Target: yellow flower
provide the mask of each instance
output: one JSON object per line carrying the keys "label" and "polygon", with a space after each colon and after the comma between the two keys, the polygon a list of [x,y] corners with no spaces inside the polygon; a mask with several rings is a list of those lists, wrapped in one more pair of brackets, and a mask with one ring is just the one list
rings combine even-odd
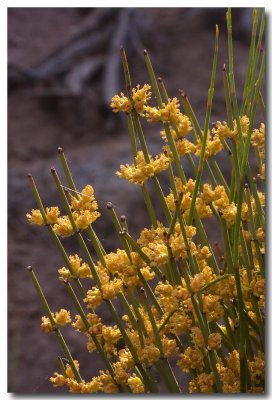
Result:
{"label": "yellow flower", "polygon": [[181,370],[185,372],[189,372],[191,368],[192,369],[196,369],[202,371],[204,366],[203,357],[202,353],[201,352],[198,348],[189,347],[180,355],[180,359],[177,363],[177,364],[181,369]]}
{"label": "yellow flower", "polygon": [[181,117],[188,118],[188,117],[182,115],[179,108],[179,103],[177,98],[173,98],[168,100],[168,103],[163,103],[163,107],[159,109],[158,109],[151,107],[147,107],[146,110],[146,117],[151,121],[156,122],[160,121],[166,123],[175,124],[173,125],[178,125]]}
{"label": "yellow flower", "polygon": [[209,294],[208,296],[203,295],[203,312],[206,313],[207,319],[209,322],[212,321],[216,321],[222,317],[224,313],[224,310],[222,306],[219,301],[220,297],[218,296],[213,295]]}
{"label": "yellow flower", "polygon": [[73,212],[73,215],[77,228],[81,230],[87,229],[91,223],[92,223],[101,215],[97,211],[91,212],[88,210],[80,210],[79,212],[77,211]]}
{"label": "yellow flower", "polygon": [[[26,214],[28,221],[33,225],[44,226],[45,224],[41,213],[40,210],[36,209],[32,209],[30,214]],[[59,208],[57,207],[46,207],[46,219],[48,224],[52,224],[56,223],[58,218],[60,214]]]}
{"label": "yellow flower", "polygon": [[[221,151],[222,151],[224,147],[223,146],[220,139],[216,134],[212,138],[209,131],[208,134],[206,144],[204,159],[206,159],[215,155]],[[200,138],[197,140],[197,144],[195,154],[196,156],[200,157],[202,149],[202,139],[201,141]]]}
{"label": "yellow flower", "polygon": [[59,236],[63,237],[63,238],[71,236],[74,233],[72,225],[68,216],[63,216],[58,218],[56,223],[53,225],[53,229],[55,233]]}
{"label": "yellow flower", "polygon": [[226,138],[231,137],[231,131],[226,122],[224,120],[222,124],[220,121],[217,121],[215,124],[213,130],[212,128],[212,133],[217,136],[221,139],[222,139]]}
{"label": "yellow flower", "polygon": [[104,284],[102,284],[102,288],[101,288],[103,296],[103,298],[108,300],[113,298],[119,293],[120,293],[123,283],[121,279],[118,279],[114,278],[114,279]]}
{"label": "yellow flower", "polygon": [[163,153],[160,154],[153,158],[150,155],[150,163],[145,160],[143,152],[139,151],[135,159],[135,164],[130,165],[128,164],[124,165],[120,165],[120,173],[118,170],[115,174],[119,177],[127,180],[131,183],[138,184],[142,185],[148,178],[153,176],[164,170],[168,168],[169,162],[169,158]]}
{"label": "yellow flower", "polygon": [[133,368],[133,367],[135,363],[133,358],[129,350],[125,348],[120,350],[119,350],[118,354],[120,362],[121,362],[124,368],[124,369],[128,369]]}
{"label": "yellow flower", "polygon": [[148,101],[150,100],[151,96],[151,86],[147,84],[143,84],[145,85],[141,88],[138,84],[135,89],[134,87],[132,90],[132,94],[133,106],[137,113],[141,115],[142,115],[145,110],[145,107]]}
{"label": "yellow flower", "polygon": [[129,377],[129,375],[126,371],[122,363],[119,361],[114,364],[114,370],[115,380],[118,384],[123,385],[125,385],[126,384]]}
{"label": "yellow flower", "polygon": [[[75,378],[74,373],[70,365],[70,363],[69,365],[67,362],[65,371],[67,376],[67,377],[73,379]],[[77,370],[79,370],[79,364],[78,360],[73,360],[74,365]]]}
{"label": "yellow flower", "polygon": [[[249,120],[248,116],[244,115],[246,116],[241,116],[239,117],[241,128],[243,138],[244,137],[246,137],[249,124]],[[233,122],[233,129],[230,134],[230,137],[234,139],[237,143],[239,136],[238,131],[237,122],[235,119]]]}
{"label": "yellow flower", "polygon": [[74,196],[70,194],[71,204],[71,208],[74,210],[78,211],[87,210],[91,212],[91,213],[97,211],[98,207],[97,202],[95,199],[94,194],[94,190],[92,186],[87,184],[78,196]]}
{"label": "yellow flower", "polygon": [[66,380],[63,375],[61,375],[56,372],[54,372],[54,376],[52,377],[50,377],[50,382],[52,382],[54,387],[61,387],[65,385],[66,381]]}
{"label": "yellow flower", "polygon": [[58,325],[63,326],[71,322],[70,311],[68,311],[65,309],[61,309],[60,311],[55,313],[55,318],[56,322]]}
{"label": "yellow flower", "polygon": [[130,100],[121,92],[120,95],[116,95],[112,98],[111,105],[110,105],[113,110],[113,112],[131,112],[132,107],[131,104]]}
{"label": "yellow flower", "polygon": [[82,259],[76,254],[74,255],[70,255],[69,258],[70,263],[73,271],[72,275],[68,268],[64,267],[58,270],[59,276],[60,274],[60,279],[66,279],[70,280],[76,277],[83,278],[91,278],[92,276],[89,265],[85,262],[81,263]]}
{"label": "yellow flower", "polygon": [[149,364],[151,364],[155,363],[159,360],[160,356],[160,352],[158,348],[152,343],[149,343],[148,345],[147,343],[142,351],[142,358],[147,360]]}
{"label": "yellow flower", "polygon": [[97,287],[92,287],[91,289],[87,291],[87,295],[85,299],[84,300],[85,303],[87,303],[87,307],[91,308],[95,308],[102,303],[103,299],[101,292]]}
{"label": "yellow flower", "polygon": [[212,373],[209,374],[205,373],[200,373],[196,378],[192,379],[189,383],[189,393],[209,393],[213,392],[214,378]]}
{"label": "yellow flower", "polygon": [[161,340],[162,344],[163,351],[164,357],[169,358],[174,355],[177,351],[178,350],[176,341],[172,339],[169,339],[165,336],[163,336]]}
{"label": "yellow flower", "polygon": [[144,385],[140,378],[138,377],[135,374],[129,378],[127,382],[131,389],[133,393],[144,393],[145,390]]}
{"label": "yellow flower", "polygon": [[26,216],[31,225],[36,225],[41,226],[45,225],[42,215],[40,211],[41,210],[36,209],[32,209],[31,212],[31,214],[26,214]]}
{"label": "yellow flower", "polygon": [[49,318],[45,316],[44,315],[41,319],[42,322],[40,328],[41,326],[41,330],[46,333],[52,332],[54,329],[54,327],[53,327]]}
{"label": "yellow flower", "polygon": [[118,390],[118,388],[114,382],[112,378],[108,372],[106,373],[102,371],[100,371],[100,374],[98,378],[97,378],[99,382],[100,386],[100,390],[104,392],[105,393],[116,393]]}
{"label": "yellow flower", "polygon": [[219,349],[221,346],[221,341],[222,339],[220,334],[218,333],[213,333],[208,336],[208,349],[211,350]]}
{"label": "yellow flower", "polygon": [[254,295],[254,296],[259,297],[263,295],[264,295],[265,286],[265,282],[263,278],[259,275],[258,275],[251,281],[250,286],[250,287]]}
{"label": "yellow flower", "polygon": [[192,340],[195,346],[198,347],[202,347],[204,344],[204,338],[202,333],[199,327],[194,326],[194,327],[191,328],[191,334]]}
{"label": "yellow flower", "polygon": [[236,220],[237,208],[233,202],[221,210],[222,215],[222,219],[223,218],[227,221],[227,225],[230,226],[234,224]]}
{"label": "yellow flower", "polygon": [[130,113],[134,109],[138,114],[142,115],[145,111],[147,102],[151,99],[151,86],[145,83],[142,88],[138,85],[132,89],[132,103],[121,91],[120,95],[116,95],[112,98],[111,107],[113,110],[113,112],[117,112],[121,111],[123,112]]}
{"label": "yellow flower", "polygon": [[48,224],[52,224],[56,223],[58,218],[60,214],[60,211],[58,207],[46,207],[46,216],[47,222]]}

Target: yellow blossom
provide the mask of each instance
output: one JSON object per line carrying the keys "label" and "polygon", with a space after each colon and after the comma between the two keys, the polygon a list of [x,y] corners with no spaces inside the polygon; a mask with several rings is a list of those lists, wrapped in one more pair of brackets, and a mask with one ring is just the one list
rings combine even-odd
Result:
{"label": "yellow blossom", "polygon": [[155,363],[159,360],[160,356],[160,350],[152,343],[148,343],[150,344],[146,344],[142,351],[142,358],[148,360],[148,363],[151,364]]}
{"label": "yellow blossom", "polygon": [[129,377],[129,375],[126,371],[123,364],[119,361],[114,364],[114,371],[115,381],[120,385],[124,385],[126,384]]}
{"label": "yellow blossom", "polygon": [[230,226],[234,224],[236,220],[237,208],[236,206],[233,202],[221,210],[222,215],[222,219],[223,218],[227,221],[227,225]]}
{"label": "yellow blossom", "polygon": [[185,372],[189,372],[191,368],[192,369],[196,369],[202,372],[204,365],[202,352],[197,348],[189,347],[180,355],[180,359],[177,363],[177,364],[181,369],[181,370]]}
{"label": "yellow blossom", "polygon": [[42,323],[41,324],[41,330],[46,333],[51,332],[54,330],[54,327],[53,327],[49,318],[45,316],[44,315],[41,319]]}
{"label": "yellow blossom", "polygon": [[120,95],[116,95],[112,98],[111,105],[110,105],[113,110],[113,112],[131,112],[132,107],[131,104],[130,100],[121,92]]}
{"label": "yellow blossom", "polygon": [[32,209],[31,212],[31,214],[26,214],[26,216],[31,225],[36,225],[41,226],[45,225],[42,215],[40,211],[41,210],[36,209]]}
{"label": "yellow blossom", "polygon": [[96,211],[92,212],[91,212],[88,210],[80,210],[79,212],[77,211],[73,212],[73,216],[77,227],[79,230],[83,230],[88,228],[90,224],[94,222],[100,215],[100,213]]}
{"label": "yellow blossom", "polygon": [[221,346],[221,341],[222,339],[220,334],[218,333],[211,333],[208,337],[208,349],[210,350],[219,349]]}
{"label": "yellow blossom", "polygon": [[132,94],[133,106],[137,113],[141,115],[142,115],[145,110],[145,107],[148,101],[150,100],[151,96],[151,86],[147,84],[144,84],[142,88],[138,84],[135,89],[134,87],[132,90]]}
{"label": "yellow blossom", "polygon": [[195,326],[191,328],[191,334],[192,340],[195,346],[198,347],[202,347],[204,344],[204,338],[202,333],[199,327]]}
{"label": "yellow blossom", "polygon": [[226,122],[224,120],[222,124],[220,121],[217,121],[214,126],[212,130],[212,132],[213,134],[218,136],[221,139],[227,138],[231,136],[231,131]]}
{"label": "yellow blossom", "polygon": [[[209,131],[208,134],[206,144],[204,159],[210,158],[218,153],[223,150],[223,144],[222,144],[220,139],[217,135],[211,136]],[[202,149],[202,141],[198,138],[195,154],[196,156],[200,157],[200,156]]]}
{"label": "yellow blossom", "polygon": [[58,207],[46,207],[46,216],[47,222],[48,224],[52,224],[56,223],[58,218],[60,214],[60,211]]}
{"label": "yellow blossom", "polygon": [[214,378],[212,373],[209,374],[205,373],[200,373],[196,378],[192,379],[189,383],[189,393],[209,393],[213,392]]}
{"label": "yellow blossom", "polygon": [[218,296],[213,295],[209,294],[208,296],[203,295],[203,312],[206,313],[207,319],[209,322],[212,321],[216,321],[222,317],[224,313],[224,310],[222,306],[219,301],[220,297]]}
{"label": "yellow blossom", "polygon": [[163,153],[161,153],[154,158],[150,156],[150,162],[147,162],[142,151],[138,151],[137,155],[135,159],[135,164],[130,165],[128,164],[124,165],[120,165],[120,171],[117,171],[116,174],[119,177],[127,180],[131,183],[138,184],[142,185],[148,178],[153,176],[159,173],[164,170],[166,170],[169,164],[169,158]]}
{"label": "yellow blossom", "polygon": [[145,388],[143,383],[140,378],[135,375],[134,375],[130,377],[127,382],[131,389],[133,393],[143,393],[145,392]]}
{"label": "yellow blossom", "polygon": [[55,233],[59,236],[63,237],[63,238],[71,236],[74,233],[72,225],[68,216],[63,216],[58,218],[56,223],[53,225],[53,229]]}
{"label": "yellow blossom", "polygon": [[251,281],[250,286],[250,287],[254,295],[254,296],[259,297],[262,295],[264,295],[265,283],[264,279],[259,275],[258,275]]}
{"label": "yellow blossom", "polygon": [[87,295],[85,299],[84,300],[85,303],[87,303],[87,307],[91,308],[95,308],[102,303],[103,299],[101,292],[97,287],[93,287],[87,291]]}
{"label": "yellow blossom", "polygon": [[61,309],[60,311],[55,313],[55,318],[56,322],[58,325],[63,326],[71,322],[70,311],[68,311],[65,309]]}
{"label": "yellow blossom", "polygon": [[[66,364],[66,368],[65,370],[67,377],[73,379],[75,378],[74,373],[70,365],[71,364]],[[78,360],[73,360],[74,365],[77,370],[79,370],[79,364]]]}
{"label": "yellow blossom", "polygon": [[81,263],[82,259],[76,254],[75,255],[71,255],[69,256],[69,260],[71,267],[73,271],[72,275],[68,268],[64,267],[58,270],[60,277],[60,279],[66,279],[70,280],[76,277],[83,278],[90,278],[92,277],[89,265],[85,262]]}
{"label": "yellow blossom", "polygon": [[98,207],[97,202],[95,199],[94,194],[94,190],[92,186],[90,185],[86,185],[83,189],[80,194],[77,194],[77,196],[70,194],[71,203],[71,207],[73,210],[78,211],[87,210],[91,212],[91,213],[97,211]]}
{"label": "yellow blossom", "polygon": [[65,385],[66,381],[66,380],[63,375],[57,374],[59,373],[55,372],[53,377],[50,377],[50,382],[52,382],[54,387],[61,387]]}

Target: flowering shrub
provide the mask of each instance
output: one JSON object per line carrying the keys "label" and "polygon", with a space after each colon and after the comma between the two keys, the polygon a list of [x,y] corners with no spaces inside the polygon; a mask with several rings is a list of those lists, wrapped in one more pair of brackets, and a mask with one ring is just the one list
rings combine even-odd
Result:
{"label": "flowering shrub", "polygon": [[[114,112],[124,112],[127,116],[133,163],[120,166],[117,176],[141,188],[150,219],[136,240],[129,233],[125,217],[118,217],[111,202],[106,205],[123,247],[107,255],[92,225],[100,215],[92,186],[88,184],[81,192],[76,188],[63,151],[59,148],[59,154],[66,177],[68,187],[62,184],[55,169],[51,171],[66,212],[63,216],[58,207],[44,208],[33,178],[30,174],[29,180],[39,208],[26,215],[32,225],[47,227],[63,257],[65,265],[58,269],[59,277],[65,284],[77,311],[76,315],[65,309],[52,313],[33,270],[30,266],[29,271],[46,313],[42,318],[41,329],[45,332],[55,332],[66,358],[59,357],[60,373],[56,371],[50,379],[55,387],[66,385],[70,392],[141,393],[165,391],[176,393],[182,391],[183,374],[190,374],[188,392],[264,392],[264,254],[265,250],[264,215],[265,200],[263,191],[265,146],[265,125],[255,126],[256,112],[265,112],[261,89],[264,72],[264,55],[261,46],[264,24],[264,12],[254,9],[252,36],[242,104],[238,106],[234,81],[231,24],[231,11],[227,12],[229,55],[229,73],[224,66],[223,75],[227,115],[227,121],[217,121],[210,129],[210,118],[213,99],[218,47],[218,27],[216,27],[215,47],[204,128],[202,129],[186,94],[180,91],[180,98],[169,99],[161,77],[156,80],[148,53],[143,51],[151,83],[132,87],[125,51],[120,49],[128,94],[114,95],[111,105]],[[87,351],[98,352],[105,364],[105,370],[88,382],[81,376],[78,361],[74,360],[59,329],[67,323],[85,336]],[[141,124],[142,118],[161,127],[162,152],[154,157],[150,155]],[[222,244],[216,243],[212,246],[202,221],[207,218],[213,218],[222,236]],[[148,179],[152,182],[164,214],[164,221],[158,221],[146,184]],[[75,237],[84,256],[68,255],[60,238]],[[215,156],[221,152],[228,152],[230,162],[230,179],[224,176]],[[105,325],[98,309],[104,302],[112,316],[112,325]],[[159,179],[161,171],[168,172],[170,193],[163,193]],[[97,257],[94,261],[81,231],[87,232]],[[188,179],[182,165],[184,157],[188,160],[194,178]],[[249,155],[253,152],[256,156],[258,171],[256,175]],[[118,302],[126,312],[122,315],[116,309]],[[203,170],[207,171],[208,181],[203,178]],[[173,363],[180,368],[174,374]],[[158,105],[151,105],[154,96]]]}

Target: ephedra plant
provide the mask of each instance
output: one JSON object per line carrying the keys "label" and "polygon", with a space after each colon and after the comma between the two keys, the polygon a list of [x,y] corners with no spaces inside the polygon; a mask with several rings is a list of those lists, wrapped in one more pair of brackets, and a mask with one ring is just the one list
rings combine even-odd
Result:
{"label": "ephedra plant", "polygon": [[[162,79],[156,79],[148,52],[143,52],[151,84],[132,86],[125,50],[121,48],[121,54],[127,93],[113,96],[111,106],[114,112],[124,112],[126,116],[133,160],[132,164],[121,165],[117,175],[140,188],[150,219],[137,239],[131,236],[124,216],[117,215],[113,205],[108,203],[107,208],[120,241],[120,248],[108,255],[95,232],[95,222],[100,215],[92,186],[88,183],[81,191],[75,184],[63,150],[59,148],[59,155],[66,178],[62,183],[55,168],[50,169],[60,197],[65,214],[57,207],[44,207],[33,178],[30,174],[29,180],[38,208],[26,215],[30,223],[46,227],[63,257],[64,266],[58,269],[59,278],[65,284],[74,304],[74,310],[63,309],[53,312],[45,297],[32,267],[28,267],[32,279],[45,311],[41,325],[43,332],[53,332],[60,343],[62,355],[58,357],[60,369],[50,379],[55,387],[66,386],[70,392],[141,393],[170,392],[264,392],[264,250],[264,180],[265,124],[256,125],[255,120],[264,118],[265,104],[261,93],[265,62],[262,45],[265,12],[254,8],[250,49],[241,105],[237,101],[233,59],[231,10],[227,10],[228,52],[228,65],[223,67],[222,77],[225,95],[226,114],[221,121],[210,124],[217,64],[219,30],[216,26],[214,54],[204,127],[200,125],[187,95],[181,90],[177,98],[169,98]],[[86,337],[86,351],[99,354],[106,368],[90,380],[81,375],[79,362],[74,359],[61,332],[61,327],[67,323]],[[162,152],[154,157],[150,155],[141,123],[143,119],[157,126],[162,138]],[[65,237],[73,236],[78,243],[81,255],[68,255],[65,249]],[[207,218],[213,219],[217,231],[218,243],[211,243],[204,224]],[[163,211],[163,219],[159,221],[149,192],[148,179],[154,187],[156,198]],[[230,174],[225,177],[216,154],[222,152],[228,154]],[[164,193],[160,183],[161,171],[168,171],[170,193]],[[112,324],[105,325],[100,307],[103,302],[112,316]],[[183,167],[184,159],[190,165],[192,178],[187,177]],[[183,383],[189,376],[189,387],[183,387]]]}

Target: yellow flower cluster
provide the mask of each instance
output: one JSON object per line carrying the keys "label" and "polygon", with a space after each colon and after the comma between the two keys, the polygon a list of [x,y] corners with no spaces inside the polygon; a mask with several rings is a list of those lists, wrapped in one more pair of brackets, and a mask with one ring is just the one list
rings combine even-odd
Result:
{"label": "yellow flower cluster", "polygon": [[200,373],[196,378],[192,379],[189,383],[189,393],[209,393],[213,392],[214,378],[212,373],[209,374],[205,373]]}
{"label": "yellow flower cluster", "polygon": [[146,110],[146,103],[150,100],[151,96],[151,85],[146,84],[141,88],[139,84],[137,87],[132,89],[132,101],[125,96],[124,93],[120,93],[120,95],[116,95],[112,98],[111,107],[113,110],[113,112],[123,112],[130,113],[134,109],[138,114],[142,115]]}
{"label": "yellow flower cluster", "polygon": [[[249,321],[245,349],[250,350],[247,362],[251,392],[262,392],[264,385],[264,360],[263,345],[259,326],[264,314],[265,281],[263,271],[263,256],[265,252],[265,233],[259,208],[265,205],[264,193],[251,187],[255,182],[255,176],[250,183],[249,198],[242,197],[239,243],[235,249],[237,210],[240,199],[232,182],[230,188],[201,181],[199,187],[192,177],[183,183],[180,178],[174,177],[175,188],[164,198],[170,211],[168,225],[157,220],[151,228],[142,229],[136,244],[128,235],[120,235],[123,248],[106,253],[98,241],[94,245],[98,258],[94,264],[89,265],[76,254],[69,256],[69,263],[58,270],[60,280],[87,279],[84,284],[88,285],[88,279],[92,280],[91,285],[81,288],[84,306],[88,311],[84,317],[80,305],[72,323],[70,312],[64,309],[52,314],[52,318],[42,317],[41,329],[45,332],[51,332],[62,326],[70,323],[74,329],[84,335],[88,352],[103,351],[103,358],[110,367],[89,381],[78,382],[70,365],[66,365],[62,374],[56,373],[49,379],[55,387],[67,386],[71,393],[115,393],[121,391],[136,393],[146,393],[156,367],[164,376],[167,386],[173,384],[167,365],[172,356],[181,371],[191,375],[188,389],[190,393],[211,393],[220,383],[224,393],[240,393],[240,365],[239,346],[241,323],[241,315]],[[112,98],[111,106],[114,112],[133,113],[133,124],[137,117],[135,113],[151,122],[159,122],[164,125],[160,135],[164,141],[163,152],[153,157],[139,150],[132,165],[120,165],[117,176],[134,184],[142,185],[150,178],[168,169],[174,158],[167,139],[171,135],[180,157],[190,154],[199,157],[203,148],[203,138],[191,141],[189,133],[193,130],[188,116],[181,113],[178,98],[170,99],[159,107],[150,107],[151,85],[145,84],[131,89],[128,97],[121,93]],[[87,228],[100,216],[92,185],[87,185],[80,193],[70,190],[69,199],[71,214],[62,216],[57,206],[46,208],[45,215],[33,208],[26,218],[33,225],[50,225],[49,230],[62,237],[67,237]],[[208,133],[204,159],[211,158],[224,149],[225,139],[231,139],[231,145],[239,144],[238,121],[234,120],[230,128],[226,122],[217,121]],[[250,122],[248,116],[244,115],[239,118],[243,138],[250,134],[251,144],[256,150],[260,178],[264,179],[265,124],[249,132]],[[216,255],[206,239],[205,224],[195,218],[188,223],[195,188],[198,188],[194,206],[198,218],[203,219],[215,216],[214,221],[219,222],[224,233],[224,239],[215,245]],[[108,305],[117,325],[108,324],[96,314],[96,310],[103,303],[102,310]],[[233,257],[234,247],[240,267],[236,276],[233,272],[232,263],[227,263]],[[243,314],[239,303],[242,299],[244,307]],[[79,363],[74,359],[74,364],[79,372]],[[180,200],[180,212],[175,212]]]}
{"label": "yellow flower cluster", "polygon": [[141,232],[140,237],[138,241],[144,253],[157,265],[162,265],[166,264],[169,260],[169,255],[167,247],[167,242],[172,251],[175,258],[182,258],[187,259],[189,250],[192,254],[196,254],[196,246],[192,239],[195,235],[196,231],[195,227],[191,226],[187,226],[185,228],[189,246],[188,250],[186,246],[181,231],[180,225],[177,223],[174,229],[174,232],[170,236],[168,240],[166,240],[167,229],[161,224],[158,225],[158,228],[149,230],[145,229]]}
{"label": "yellow flower cluster", "polygon": [[[40,211],[40,210],[35,209],[31,209],[31,214],[27,213],[26,215],[28,220],[30,224],[35,225],[41,226],[45,225],[42,215]],[[60,214],[59,208],[57,207],[46,207],[46,213],[45,211],[46,217],[46,223],[49,224],[55,224]]]}
{"label": "yellow flower cluster", "polygon": [[65,267],[63,267],[58,270],[59,276],[60,274],[60,279],[65,280],[70,280],[76,278],[76,277],[81,278],[92,278],[92,277],[89,265],[85,262],[82,262],[82,260],[76,253],[75,255],[71,255],[69,256],[69,260],[73,273],[71,273],[69,269]]}
{"label": "yellow flower cluster", "polygon": [[143,393],[145,392],[145,388],[143,383],[141,379],[135,375],[133,376],[131,376],[128,380],[129,387],[130,387],[133,393]]}
{"label": "yellow flower cluster", "polygon": [[142,151],[138,151],[134,161],[134,164],[130,165],[128,164],[124,165],[120,165],[120,171],[117,171],[116,174],[119,177],[125,179],[131,183],[138,184],[142,185],[148,178],[153,176],[159,173],[164,170],[166,170],[170,162],[168,157],[163,153],[161,153],[154,158],[150,156],[150,162],[147,162]]}
{"label": "yellow flower cluster", "polygon": [[169,99],[167,103],[163,103],[163,105],[161,108],[151,107],[146,107],[145,113],[145,117],[150,121],[155,122],[159,122],[168,123],[176,127],[176,137],[182,137],[189,133],[192,129],[190,119],[186,115],[182,114],[180,110],[180,106],[179,102],[177,98],[172,98],[174,99]]}
{"label": "yellow flower cluster", "polygon": [[[71,209],[74,210],[72,214],[76,226],[78,230],[83,230],[88,228],[90,224],[94,222],[101,214],[97,211],[98,206],[96,201],[94,197],[94,191],[91,185],[87,185],[77,197],[70,195],[71,199]],[[53,226],[53,231],[59,236],[64,237],[62,238],[68,237],[74,234],[74,230],[70,218],[66,215],[60,217],[60,212],[58,207],[51,207],[46,209],[46,223]],[[41,226],[45,225],[45,221],[44,221],[40,210],[36,210],[32,209],[30,215],[29,213],[26,215],[28,220],[31,224]]]}
{"label": "yellow flower cluster", "polygon": [[[49,379],[55,387],[60,387],[66,384],[69,389],[69,392],[74,393],[93,393],[98,392],[111,393],[115,393],[119,390],[109,373],[105,373],[104,371],[100,371],[99,376],[91,378],[91,381],[87,382],[83,380],[79,383],[75,378],[74,374],[69,364],[67,364],[65,371],[65,376],[59,374],[55,372],[53,376]],[[79,369],[79,364],[77,360],[73,360],[75,366],[78,371]]]}
{"label": "yellow flower cluster", "polygon": [[[219,121],[216,122],[212,130],[212,134],[220,139],[224,139],[229,138],[233,139],[236,142],[238,142],[239,135],[238,132],[237,122],[235,119],[233,122],[233,129],[229,128],[226,122],[224,120],[222,123]],[[242,134],[242,136],[245,138],[247,135],[249,124],[249,120],[248,116],[244,115],[245,116],[240,116],[239,121],[240,119],[240,123]]]}
{"label": "yellow flower cluster", "polygon": [[265,157],[265,124],[263,123],[262,122],[259,129],[257,129],[253,130],[251,137],[251,142],[252,146],[257,148],[261,159],[263,160]]}
{"label": "yellow flower cluster", "polygon": [[194,370],[195,369],[199,371],[202,371],[204,367],[203,355],[199,348],[195,347],[187,347],[185,351],[180,356],[180,358],[177,364],[183,372],[190,372],[190,370]]}
{"label": "yellow flower cluster", "polygon": [[56,314],[52,313],[52,316],[55,322],[55,326],[52,326],[52,324],[49,318],[45,316],[44,315],[41,319],[42,323],[41,324],[41,330],[46,333],[54,331],[55,327],[58,326],[64,326],[71,322],[71,319],[70,312],[65,309],[61,309],[61,310],[55,313]]}
{"label": "yellow flower cluster", "polygon": [[146,280],[147,281],[152,280],[155,276],[155,274],[150,267],[145,264],[138,253],[134,252],[130,252],[130,260],[127,254],[124,250],[117,249],[116,253],[112,252],[105,255],[105,260],[107,269],[109,273],[125,282],[128,287],[141,286],[141,282],[138,275],[139,269]]}
{"label": "yellow flower cluster", "polygon": [[[224,149],[223,145],[220,138],[217,134],[211,135],[210,131],[208,131],[207,139],[206,144],[204,159],[207,159],[215,155]],[[199,157],[201,153],[202,145],[202,141],[198,138],[196,148],[195,155]]]}

